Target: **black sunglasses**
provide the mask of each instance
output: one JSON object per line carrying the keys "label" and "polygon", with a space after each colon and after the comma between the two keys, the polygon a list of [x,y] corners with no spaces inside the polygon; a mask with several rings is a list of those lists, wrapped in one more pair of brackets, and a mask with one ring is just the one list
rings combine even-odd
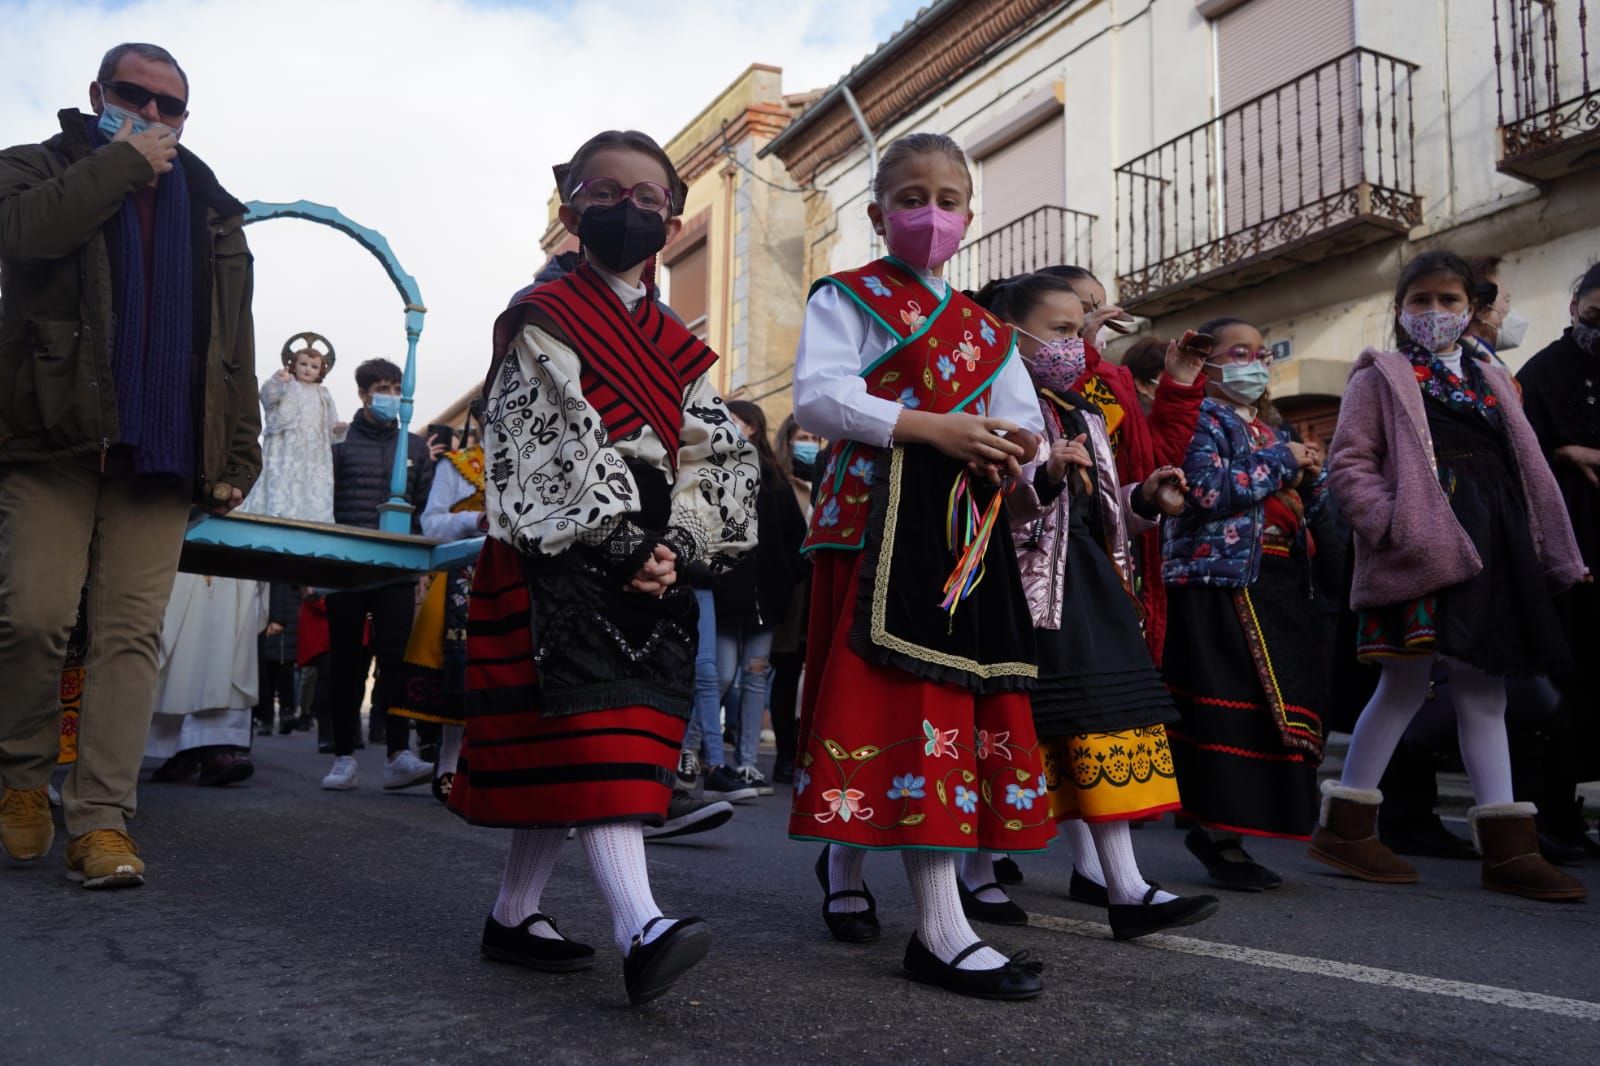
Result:
{"label": "black sunglasses", "polygon": [[169,118],[180,118],[186,113],[187,105],[185,100],[166,94],[156,93],[134,83],[123,81],[102,82],[102,90],[108,90],[137,109],[143,107],[152,99],[156,101],[158,111],[163,116]]}

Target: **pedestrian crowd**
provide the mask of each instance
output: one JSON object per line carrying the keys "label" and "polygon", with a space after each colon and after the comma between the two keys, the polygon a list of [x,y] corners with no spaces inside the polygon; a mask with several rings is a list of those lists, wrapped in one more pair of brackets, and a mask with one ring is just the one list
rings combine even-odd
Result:
{"label": "pedestrian crowd", "polygon": [[[1042,961],[990,945],[972,926],[1029,923],[1007,891],[1048,846],[1071,852],[1070,899],[1103,909],[1118,940],[1205,921],[1219,897],[1165,891],[1141,872],[1133,830],[1172,814],[1210,883],[1243,894],[1277,889],[1285,879],[1246,850],[1252,837],[1306,841],[1310,857],[1346,875],[1388,885],[1419,880],[1405,854],[1477,859],[1482,888],[1541,901],[1582,902],[1585,886],[1559,867],[1598,855],[1576,787],[1600,774],[1600,687],[1581,659],[1600,622],[1600,266],[1581,270],[1565,323],[1531,322],[1516,311],[1503,262],[1426,250],[1397,272],[1389,342],[1355,358],[1331,440],[1305,439],[1271,401],[1272,352],[1258,323],[1222,314],[1170,341],[1144,335],[1109,350],[1134,324],[1088,268],[1062,263],[960,292],[942,276],[972,221],[973,178],[961,148],[944,134],[912,133],[884,149],[865,213],[888,254],[814,284],[794,361],[794,408],[774,429],[759,403],[717,395],[713,351],[659,299],[654,257],[681,229],[686,189],[666,152],[641,132],[601,132],[555,169],[560,221],[582,250],[553,258],[497,319],[485,385],[462,425],[401,432],[403,371],[379,357],[354,368],[359,410],[345,422],[327,384],[335,347],[309,332],[282,346],[282,367],[257,385],[244,207],[184,145],[188,76],[163,48],[129,43],[108,51],[89,90],[91,113],[62,110],[58,135],[0,153],[0,670],[0,849],[24,863],[53,848],[52,772],[71,762],[60,793],[68,875],[93,889],[142,884],[147,869],[129,832],[142,759],[161,759],[150,781],[225,786],[250,778],[252,736],[316,731],[330,792],[358,788],[357,748],[384,745],[383,789],[424,787],[468,823],[510,830],[507,868],[483,926],[482,955],[554,973],[592,966],[596,950],[564,935],[541,901],[562,843],[578,840],[609,910],[630,1002],[659,997],[711,947],[705,920],[665,915],[651,889],[644,841],[711,830],[785,785],[791,838],[815,843],[823,925],[838,942],[874,943],[882,928],[865,870],[872,851],[898,851],[917,911],[902,965],[909,978],[971,996],[1026,1000],[1043,990]],[[474,565],[348,589],[177,573],[190,517],[231,513],[378,531],[400,456],[413,533],[440,541],[484,540]],[[1438,818],[1435,771],[1458,751],[1474,797],[1464,840]],[[1333,732],[1351,734],[1338,775],[1319,774]],[[1504,352],[1560,331],[1513,375]]]}

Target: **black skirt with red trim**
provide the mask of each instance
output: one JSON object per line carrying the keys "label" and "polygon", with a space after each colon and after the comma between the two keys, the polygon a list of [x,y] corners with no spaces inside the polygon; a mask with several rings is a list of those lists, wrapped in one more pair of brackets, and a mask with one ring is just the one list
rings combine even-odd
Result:
{"label": "black skirt with red trim", "polygon": [[1333,636],[1306,598],[1304,561],[1298,556],[1269,553],[1263,555],[1260,578],[1247,590],[1192,585],[1167,587],[1168,617],[1163,672],[1182,721],[1167,726],[1184,812],[1205,826],[1253,835],[1306,839],[1315,827],[1318,809],[1317,768],[1321,760],[1321,732],[1329,690],[1326,660]]}
{"label": "black skirt with red trim", "polygon": [[487,541],[475,573],[468,625],[467,720],[449,807],[475,825],[515,828],[550,828],[629,821],[658,825],[665,819],[686,724],[673,699],[661,700],[674,710],[641,703],[562,714],[546,713],[534,657],[532,596],[520,556],[507,546]]}

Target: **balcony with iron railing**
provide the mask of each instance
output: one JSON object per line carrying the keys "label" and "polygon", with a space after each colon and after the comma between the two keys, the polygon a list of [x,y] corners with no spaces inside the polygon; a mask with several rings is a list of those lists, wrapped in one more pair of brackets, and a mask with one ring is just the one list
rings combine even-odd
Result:
{"label": "balcony with iron railing", "polygon": [[1493,0],[1497,100],[1501,149],[1499,170],[1535,182],[1547,181],[1579,168],[1600,164],[1600,92],[1592,85],[1587,37],[1588,12],[1586,0]]}
{"label": "balcony with iron railing", "polygon": [[1050,266],[1073,264],[1088,266],[1093,262],[1092,226],[1097,216],[1057,206],[1043,206],[971,241],[960,249],[947,267],[946,276],[955,288],[973,290],[996,278],[1004,278]]}
{"label": "balcony with iron railing", "polygon": [[1414,122],[1411,77],[1417,67],[1410,62],[1360,47],[1252,99],[1116,168],[1117,302],[1149,317],[1163,314],[1402,234],[1421,220],[1421,203],[1415,184]]}

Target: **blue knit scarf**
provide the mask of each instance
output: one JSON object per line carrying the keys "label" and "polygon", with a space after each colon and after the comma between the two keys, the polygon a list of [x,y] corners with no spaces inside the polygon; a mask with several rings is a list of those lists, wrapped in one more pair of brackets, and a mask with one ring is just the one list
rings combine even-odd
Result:
{"label": "blue knit scarf", "polygon": [[[145,277],[141,230],[133,193],[128,195],[113,222],[121,235],[118,256],[112,264],[113,296],[116,324],[113,351],[113,376],[120,430],[117,443],[134,447],[136,473],[191,478],[194,472],[194,427],[192,422],[193,354],[193,259],[190,198],[181,162],[161,177],[157,192],[154,225],[153,277]],[[98,147],[108,142],[93,125],[90,134]]]}

